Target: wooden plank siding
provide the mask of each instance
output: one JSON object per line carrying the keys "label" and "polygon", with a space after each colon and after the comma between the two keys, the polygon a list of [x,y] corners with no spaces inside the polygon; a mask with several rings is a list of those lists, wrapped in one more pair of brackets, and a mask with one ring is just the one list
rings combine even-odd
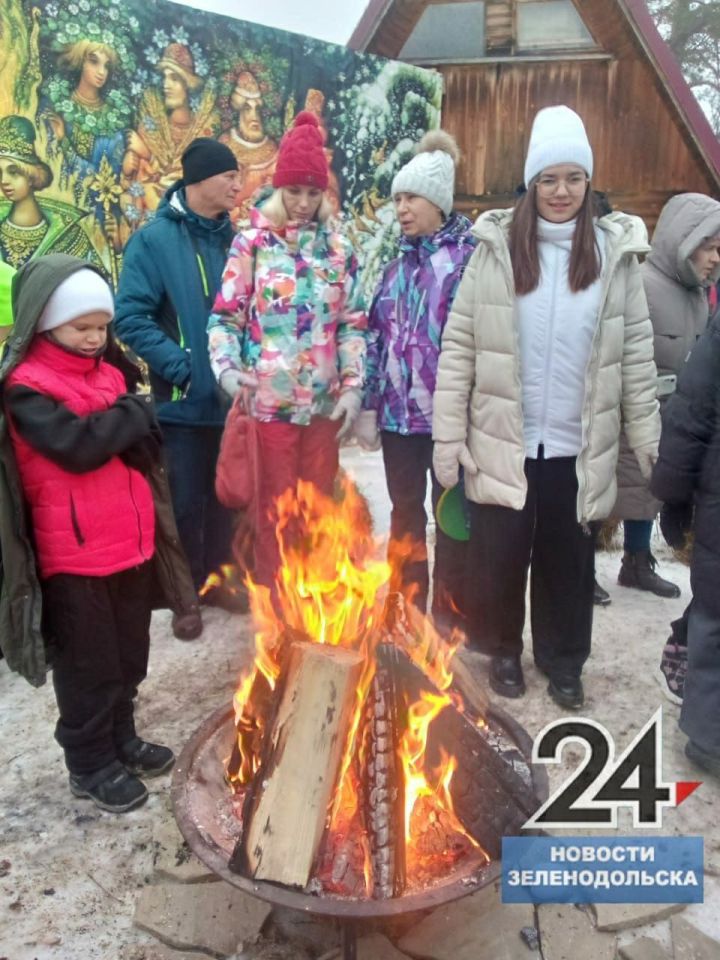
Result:
{"label": "wooden plank siding", "polygon": [[[440,64],[435,67],[444,76],[443,126],[456,136],[464,155],[457,176],[458,207],[470,213],[513,203],[514,189],[522,181],[525,152],[533,116],[541,107],[564,102],[584,118],[594,153],[595,169],[592,185],[608,192],[614,207],[642,216],[652,229],[663,204],[674,192],[694,191],[718,195],[718,183],[689,136],[676,107],[636,37],[619,2],[604,0],[573,0],[604,58],[578,56],[508,57],[465,64]],[[427,4],[442,0],[398,0],[389,8],[367,51],[396,57]],[[487,12],[488,57],[496,57],[511,41],[513,6],[511,0],[491,0]]]}

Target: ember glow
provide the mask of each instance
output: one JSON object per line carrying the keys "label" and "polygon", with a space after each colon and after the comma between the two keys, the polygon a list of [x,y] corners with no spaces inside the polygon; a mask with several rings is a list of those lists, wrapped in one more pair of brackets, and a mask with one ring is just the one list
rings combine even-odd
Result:
{"label": "ember glow", "polygon": [[[372,888],[371,852],[364,828],[363,797],[363,728],[369,691],[375,675],[377,646],[380,642],[400,648],[439,692],[426,694],[406,708],[407,726],[394,748],[402,783],[405,856],[408,886],[427,881],[436,862],[436,872],[470,849],[479,849],[455,816],[449,788],[456,765],[455,757],[443,756],[439,769],[426,772],[424,763],[428,732],[434,719],[448,706],[457,707],[448,691],[452,678],[450,663],[459,643],[445,643],[428,619],[413,609],[408,621],[413,629],[402,631],[388,627],[385,598],[396,575],[385,558],[385,545],[373,537],[367,505],[350,480],[343,481],[339,497],[330,499],[302,480],[295,491],[288,490],[277,502],[277,536],[282,561],[274,591],[249,581],[248,589],[255,626],[256,657],[250,672],[242,678],[233,699],[238,742],[228,762],[227,776],[235,792],[243,792],[258,772],[267,705],[283,669],[283,653],[289,641],[300,639],[362,652],[363,667],[337,784],[330,805],[325,847],[334,849],[332,867],[319,880],[324,889],[334,893],[338,858],[359,859],[354,868],[368,896]],[[428,822],[444,829],[448,842],[436,842],[442,831],[434,830],[435,844],[428,845]]]}

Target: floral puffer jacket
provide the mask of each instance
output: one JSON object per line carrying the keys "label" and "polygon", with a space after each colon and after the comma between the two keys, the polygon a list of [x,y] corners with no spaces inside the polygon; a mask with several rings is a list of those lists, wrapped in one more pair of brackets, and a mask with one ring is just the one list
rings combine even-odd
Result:
{"label": "floral puffer jacket", "polygon": [[235,237],[208,325],[209,352],[212,367],[217,379],[228,370],[252,370],[260,381],[254,396],[252,414],[261,421],[279,420],[306,426],[313,416],[328,416],[341,392],[363,386],[365,368],[367,319],[359,283],[357,260],[346,237],[322,224],[290,224],[279,230],[258,209],[251,209],[251,227]]}

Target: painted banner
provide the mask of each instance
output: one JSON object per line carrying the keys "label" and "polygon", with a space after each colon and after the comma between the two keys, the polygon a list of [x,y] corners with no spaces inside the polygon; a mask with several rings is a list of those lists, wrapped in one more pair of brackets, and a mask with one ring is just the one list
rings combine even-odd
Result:
{"label": "painted banner", "polygon": [[257,190],[272,179],[280,137],[300,108],[314,111],[324,128],[331,171],[330,194],[362,256],[367,286],[394,248],[394,217],[388,198],[393,174],[410,157],[414,141],[440,121],[441,77],[435,72],[350,51],[343,47],[158,0],[4,0],[0,7],[0,258],[15,267],[51,250],[71,253],[96,262],[116,285],[124,245],[130,234],[152,218],[167,187],[181,176],[180,158],[185,147],[197,136],[215,136],[235,152],[244,178],[240,204],[232,217],[241,225]]}

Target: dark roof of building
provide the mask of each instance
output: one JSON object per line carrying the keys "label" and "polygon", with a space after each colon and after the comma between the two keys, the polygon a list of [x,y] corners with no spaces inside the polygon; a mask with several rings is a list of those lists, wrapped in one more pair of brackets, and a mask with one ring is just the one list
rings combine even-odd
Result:
{"label": "dark roof of building", "polygon": [[682,73],[681,69],[672,51],[662,38],[644,0],[624,0],[620,5],[628,12],[628,19],[644,49],[654,66],[662,83],[678,110],[698,148],[717,175],[720,175],[720,142]]}

